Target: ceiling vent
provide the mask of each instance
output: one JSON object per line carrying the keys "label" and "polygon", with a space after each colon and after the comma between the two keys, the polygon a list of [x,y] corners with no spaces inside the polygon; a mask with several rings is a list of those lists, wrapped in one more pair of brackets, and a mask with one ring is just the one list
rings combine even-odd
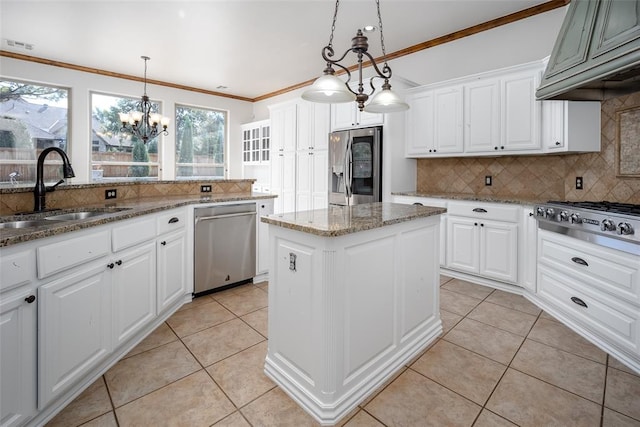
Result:
{"label": "ceiling vent", "polygon": [[7,39],[5,39],[7,45],[14,48],[28,50],[32,50],[34,49],[34,45],[29,43],[18,41]]}

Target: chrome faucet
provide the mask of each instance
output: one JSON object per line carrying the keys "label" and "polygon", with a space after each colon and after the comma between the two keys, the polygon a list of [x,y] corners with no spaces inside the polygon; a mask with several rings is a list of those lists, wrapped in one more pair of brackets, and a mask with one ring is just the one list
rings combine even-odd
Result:
{"label": "chrome faucet", "polygon": [[39,156],[37,162],[37,173],[36,184],[34,188],[34,211],[39,212],[45,210],[46,205],[45,202],[45,195],[47,191],[54,191],[56,186],[65,181],[62,179],[52,186],[46,187],[44,183],[44,174],[43,170],[45,157],[52,151],[58,152],[61,157],[63,162],[63,172],[64,178],[72,178],[76,176],[71,166],[71,164],[67,155],[63,150],[57,147],[50,147],[43,150]]}

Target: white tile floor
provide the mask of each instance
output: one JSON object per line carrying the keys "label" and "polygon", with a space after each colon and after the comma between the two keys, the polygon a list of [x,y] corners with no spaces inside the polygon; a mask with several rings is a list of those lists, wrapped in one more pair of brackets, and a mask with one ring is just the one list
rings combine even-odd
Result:
{"label": "white tile floor", "polygon": [[[441,311],[445,332],[435,344],[340,423],[349,426],[559,426],[640,426],[640,376],[627,368],[559,323],[522,297],[463,281],[442,277]],[[267,346],[267,283],[245,286],[199,298],[182,308],[51,421],[48,426],[312,426],[318,425],[262,373]]]}

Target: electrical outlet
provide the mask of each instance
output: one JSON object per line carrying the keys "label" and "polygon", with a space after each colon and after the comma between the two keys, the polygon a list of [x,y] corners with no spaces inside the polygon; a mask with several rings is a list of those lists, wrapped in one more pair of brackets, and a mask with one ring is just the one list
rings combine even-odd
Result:
{"label": "electrical outlet", "polygon": [[115,189],[107,189],[109,190],[105,190],[105,199],[113,199],[117,198],[117,190]]}
{"label": "electrical outlet", "polygon": [[576,189],[578,190],[582,190],[583,188],[583,178],[581,177],[576,177],[575,186]]}
{"label": "electrical outlet", "polygon": [[208,192],[209,194],[212,190],[212,189],[211,185],[201,185],[201,192],[206,193]]}
{"label": "electrical outlet", "polygon": [[491,186],[492,184],[492,176],[485,176],[485,186]]}

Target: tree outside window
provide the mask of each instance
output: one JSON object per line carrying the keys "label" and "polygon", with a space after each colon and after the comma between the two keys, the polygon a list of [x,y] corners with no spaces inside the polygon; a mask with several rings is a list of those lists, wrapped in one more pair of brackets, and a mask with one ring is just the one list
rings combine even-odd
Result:
{"label": "tree outside window", "polygon": [[[158,148],[158,137],[145,144],[141,140],[126,132],[121,132],[122,125],[119,116],[121,112],[127,113],[138,109],[138,99],[95,93],[91,93],[92,107],[92,181],[157,179],[159,167]],[[153,112],[160,112],[160,107],[158,103],[152,103]]]}
{"label": "tree outside window", "polygon": [[[41,151],[49,147],[57,147],[69,153],[68,121],[68,105],[69,89],[5,79],[0,79],[0,185],[35,184],[37,158]],[[44,177],[46,181],[59,179],[62,175],[60,170],[62,164],[59,157],[52,155],[47,158],[44,169]]]}
{"label": "tree outside window", "polygon": [[197,178],[224,178],[225,166],[226,118],[226,112],[217,110],[176,105],[176,178],[180,179]]}

